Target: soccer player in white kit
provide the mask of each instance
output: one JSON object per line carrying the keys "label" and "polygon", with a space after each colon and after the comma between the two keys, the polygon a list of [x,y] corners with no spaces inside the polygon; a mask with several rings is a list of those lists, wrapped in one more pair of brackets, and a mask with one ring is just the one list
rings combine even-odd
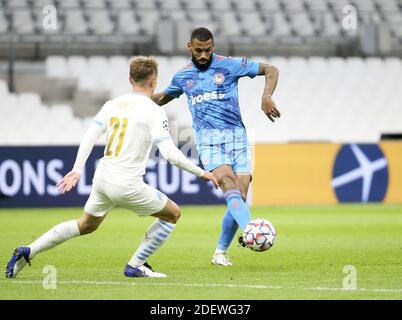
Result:
{"label": "soccer player in white kit", "polygon": [[133,87],[133,92],[116,98],[106,102],[93,121],[81,142],[73,169],[57,185],[61,193],[68,192],[78,183],[85,163],[99,137],[106,133],[107,139],[103,158],[95,172],[91,193],[85,205],[83,216],[77,220],[66,221],[55,226],[29,245],[16,248],[6,267],[6,277],[13,278],[39,253],[52,248],[74,237],[91,233],[96,230],[111,209],[115,207],[127,208],[141,216],[152,216],[158,219],[148,228],[140,245],[123,270],[126,277],[166,277],[166,275],[153,270],[147,260],[166,240],[175,227],[180,215],[180,208],[163,193],[144,183],[143,176],[152,146],[156,144],[162,156],[174,165],[218,186],[217,181],[212,173],[206,172],[191,162],[174,144],[169,133],[169,122],[164,110],[157,105],[150,99],[156,86],[157,78],[157,64],[154,59],[147,57],[135,57],[130,64],[130,82]]}

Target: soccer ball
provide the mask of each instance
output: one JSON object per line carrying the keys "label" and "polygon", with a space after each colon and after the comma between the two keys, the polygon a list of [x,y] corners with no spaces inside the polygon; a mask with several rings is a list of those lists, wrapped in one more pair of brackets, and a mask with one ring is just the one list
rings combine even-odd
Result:
{"label": "soccer ball", "polygon": [[275,229],[273,225],[270,221],[263,219],[253,219],[247,224],[245,229],[243,233],[243,241],[247,247],[254,251],[265,251],[272,247],[274,243],[276,237],[276,233]]}

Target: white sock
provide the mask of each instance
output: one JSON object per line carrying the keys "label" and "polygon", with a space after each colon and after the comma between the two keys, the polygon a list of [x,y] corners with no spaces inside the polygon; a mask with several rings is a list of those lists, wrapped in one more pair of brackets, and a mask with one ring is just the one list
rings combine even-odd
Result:
{"label": "white sock", "polygon": [[147,230],[143,239],[137,250],[131,259],[128,263],[131,266],[135,268],[143,265],[146,260],[160,247],[161,247],[166,240],[174,229],[176,225],[172,224],[158,218]]}
{"label": "white sock", "polygon": [[76,220],[70,220],[72,221],[67,221],[59,224],[55,226],[36,240],[28,246],[31,250],[30,257],[32,259],[39,253],[46,250],[50,249],[62,243],[67,240],[80,235],[78,224]]}

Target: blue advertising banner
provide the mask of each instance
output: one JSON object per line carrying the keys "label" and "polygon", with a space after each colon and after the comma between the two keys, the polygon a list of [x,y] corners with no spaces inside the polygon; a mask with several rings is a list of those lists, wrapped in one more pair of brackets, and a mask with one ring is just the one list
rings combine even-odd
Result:
{"label": "blue advertising banner", "polygon": [[[91,183],[96,166],[103,153],[104,147],[100,146],[95,147],[87,161],[85,170],[78,185],[73,190],[66,194],[60,195],[55,185],[73,167],[78,147],[68,146],[63,147],[59,146],[31,147],[0,147],[0,208],[47,207],[75,207],[84,205],[91,191]],[[148,163],[146,174],[144,178],[145,182],[158,189],[179,204],[225,204],[221,190],[215,190],[213,186],[199,179],[195,176],[171,165],[151,152],[151,157]]]}

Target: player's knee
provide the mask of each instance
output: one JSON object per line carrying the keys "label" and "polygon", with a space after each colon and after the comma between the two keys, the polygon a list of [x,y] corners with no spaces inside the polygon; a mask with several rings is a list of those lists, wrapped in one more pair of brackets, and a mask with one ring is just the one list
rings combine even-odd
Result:
{"label": "player's knee", "polygon": [[98,225],[94,224],[87,223],[85,222],[81,222],[79,221],[78,223],[80,234],[83,235],[89,234],[95,231],[98,227]]}
{"label": "player's knee", "polygon": [[236,177],[234,175],[226,174],[228,175],[223,175],[220,180],[220,183],[223,189],[226,190],[237,189],[239,188]]}

